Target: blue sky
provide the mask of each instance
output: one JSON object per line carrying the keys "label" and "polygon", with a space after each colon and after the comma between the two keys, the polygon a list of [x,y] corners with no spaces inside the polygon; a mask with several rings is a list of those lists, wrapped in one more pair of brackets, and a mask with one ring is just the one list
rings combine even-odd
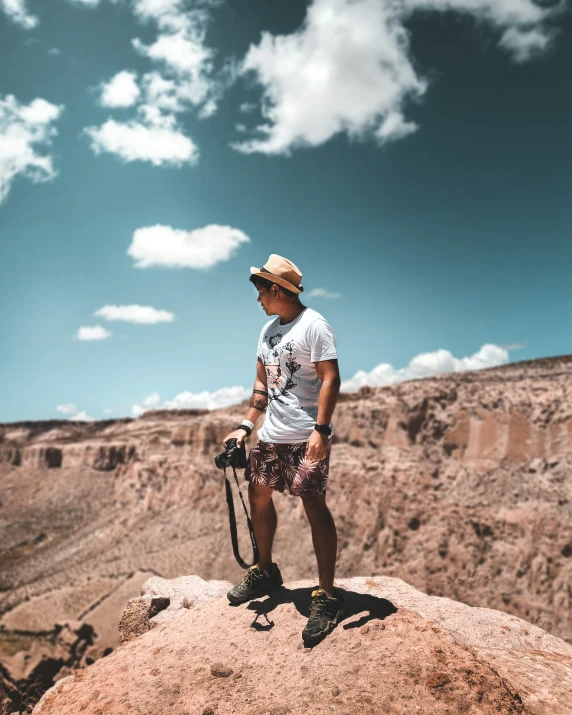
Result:
{"label": "blue sky", "polygon": [[335,329],[344,389],[505,362],[569,353],[572,146],[571,23],[568,11],[525,0],[319,0],[287,3],[245,0],[238,4],[173,0],[0,0],[0,420],[130,416],[148,407],[221,406],[247,397],[254,381],[256,340],[266,317],[248,280],[250,265],[262,266],[272,252],[294,260],[304,273],[304,303],[321,312]]}

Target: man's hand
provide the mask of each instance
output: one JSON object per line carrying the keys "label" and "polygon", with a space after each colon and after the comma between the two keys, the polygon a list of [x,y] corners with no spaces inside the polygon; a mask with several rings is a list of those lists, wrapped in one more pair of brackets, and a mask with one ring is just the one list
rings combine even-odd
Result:
{"label": "man's hand", "polygon": [[247,434],[246,430],[241,429],[237,429],[226,436],[223,441],[223,444],[225,448],[228,441],[233,438],[237,438],[237,446],[240,447],[244,439]]}
{"label": "man's hand", "polygon": [[307,442],[306,455],[306,459],[312,461],[319,461],[325,458],[327,454],[328,442],[328,436],[314,430],[311,434]]}

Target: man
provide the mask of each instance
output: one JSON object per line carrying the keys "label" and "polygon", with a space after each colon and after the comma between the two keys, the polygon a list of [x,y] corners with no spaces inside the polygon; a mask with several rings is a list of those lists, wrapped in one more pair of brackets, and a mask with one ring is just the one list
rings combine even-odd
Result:
{"label": "man", "polygon": [[223,440],[236,438],[239,445],[250,433],[262,411],[267,407],[265,420],[258,433],[258,442],[251,448],[245,475],[247,481],[252,522],[259,548],[259,562],[248,570],[242,582],[227,592],[231,604],[240,604],[280,587],[283,582],[278,566],[272,561],[271,550],[278,519],[272,499],[274,489],[283,492],[287,485],[290,494],[301,498],[310,524],[319,573],[319,587],[313,591],[310,617],[302,633],[303,640],[310,644],[319,641],[337,625],[345,612],[342,593],[333,586],[336,559],[337,539],[335,524],[326,503],[326,491],[333,426],[331,421],[340,386],[335,336],[327,321],[317,312],[303,305],[300,300],[302,274],[292,262],[273,253],[263,268],[251,267],[250,280],[258,289],[258,301],[267,314],[279,316],[264,325],[258,341],[256,378],[251,402],[243,423]]}

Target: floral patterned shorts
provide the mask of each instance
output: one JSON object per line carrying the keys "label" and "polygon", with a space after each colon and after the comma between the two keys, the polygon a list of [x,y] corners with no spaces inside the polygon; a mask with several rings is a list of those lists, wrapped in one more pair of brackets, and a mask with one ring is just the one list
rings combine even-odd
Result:
{"label": "floral patterned shorts", "polygon": [[307,460],[305,456],[307,442],[287,443],[274,443],[259,441],[251,448],[247,465],[244,474],[245,479],[253,484],[260,484],[284,492],[286,485],[291,495],[300,496],[320,495],[324,493],[327,485],[331,444],[331,440],[328,440],[327,454],[324,459],[317,461]]}

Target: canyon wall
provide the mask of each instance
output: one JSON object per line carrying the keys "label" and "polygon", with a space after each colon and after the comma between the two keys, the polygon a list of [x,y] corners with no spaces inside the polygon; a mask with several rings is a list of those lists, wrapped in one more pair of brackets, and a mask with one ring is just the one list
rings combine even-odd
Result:
{"label": "canyon wall", "polygon": [[[572,357],[523,362],[473,373],[460,373],[341,395],[334,415],[335,435],[332,448],[328,501],[338,527],[338,576],[382,575],[402,578],[427,593],[500,610],[519,616],[571,642],[572,562]],[[157,574],[169,579],[193,572],[207,579],[238,580],[242,574],[232,555],[222,475],[213,462],[225,435],[239,423],[247,409],[246,403],[223,410],[149,411],[139,418],[86,423],[51,421],[0,425],[0,561],[0,662],[3,641],[16,631],[48,630],[63,619],[99,620],[99,627],[119,616],[112,594],[129,596],[127,584],[136,584],[138,574]],[[277,494],[275,500],[279,517],[274,553],[286,579],[317,578],[309,528],[299,499]],[[249,559],[248,540],[241,507],[237,499],[241,553]],[[91,657],[96,659],[117,643],[110,634],[92,646]]]}

